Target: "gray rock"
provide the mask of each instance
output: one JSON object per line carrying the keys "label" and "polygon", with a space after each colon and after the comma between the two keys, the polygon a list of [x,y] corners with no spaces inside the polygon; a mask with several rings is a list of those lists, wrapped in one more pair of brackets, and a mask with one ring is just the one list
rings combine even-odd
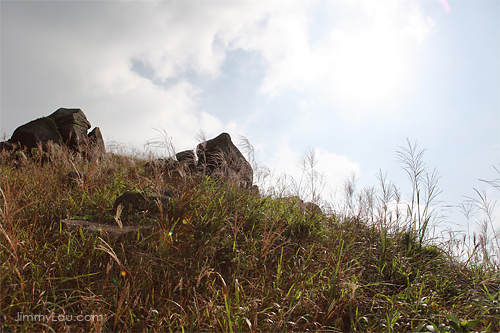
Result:
{"label": "gray rock", "polygon": [[113,206],[113,211],[115,215],[119,205],[123,205],[122,206],[121,216],[125,216],[129,213],[140,211],[147,211],[150,205],[149,198],[140,193],[132,192],[126,192],[120,196],[116,199]]}
{"label": "gray rock", "polygon": [[83,184],[87,179],[88,177],[86,172],[76,171],[78,170],[72,170],[66,174],[62,181],[64,184],[75,185]]}
{"label": "gray rock", "polygon": [[196,164],[197,164],[195,152],[192,150],[188,150],[177,153],[176,156],[177,161],[181,162],[186,164],[191,171],[195,171],[196,169]]}
{"label": "gray rock", "polygon": [[117,225],[115,225],[99,222],[95,222],[80,220],[62,220],[61,223],[63,225],[69,230],[74,230],[79,228],[83,231],[90,234],[97,236],[105,236],[112,239],[113,238],[135,234],[140,231],[145,232],[143,231],[151,232],[153,226],[149,225],[142,226],[132,225],[125,225],[121,227]]}
{"label": "gray rock", "polygon": [[102,134],[99,127],[95,127],[88,135],[89,141],[91,145],[103,151],[105,151],[105,146]]}
{"label": "gray rock", "polygon": [[[105,146],[101,131],[97,126],[90,134],[86,134],[91,125],[82,110],[78,109],[71,109],[61,108],[49,115],[32,121],[17,128],[10,139],[6,142],[0,144],[0,152],[10,150],[15,152],[19,148],[29,152],[40,145],[43,150],[51,155],[55,150],[51,148],[65,145],[74,151],[81,154],[90,159],[100,158],[105,152]],[[23,163],[17,163],[17,165],[22,167]]]}
{"label": "gray rock", "polygon": [[[21,148],[29,151],[41,144],[43,149],[46,150],[48,142],[52,142],[56,144],[65,144],[74,151],[84,153],[88,156],[101,156],[105,151],[104,141],[100,130],[97,126],[91,133],[87,134],[87,132],[92,126],[81,109],[71,109],[61,108],[48,116],[34,120],[17,128],[8,142],[17,145]],[[0,149],[4,150],[9,144],[4,144]],[[86,148],[92,151],[85,151]]]}
{"label": "gray rock", "polygon": [[188,169],[186,164],[182,162],[177,161],[171,158],[167,158],[165,159],[158,159],[148,162],[145,167],[149,172],[155,173],[159,173],[168,178],[184,178],[188,172]]}
{"label": "gray rock", "polygon": [[30,150],[40,144],[44,147],[50,141],[57,143],[62,139],[57,127],[52,118],[44,117],[32,121],[17,128],[9,140],[10,144],[16,144],[23,149]]}
{"label": "gray rock", "polygon": [[145,212],[149,212],[154,214],[159,213],[158,200],[161,204],[163,211],[166,211],[170,202],[170,198],[176,194],[176,192],[171,190],[164,190],[157,196],[153,195],[151,196],[145,195],[141,193],[135,192],[127,192],[118,197],[115,201],[113,207],[113,214],[117,215],[116,214],[118,207],[122,204],[122,210],[120,216],[126,216],[131,214]]}
{"label": "gray rock", "polygon": [[260,190],[258,186],[259,185],[252,185],[250,188],[250,193],[251,193],[257,196],[260,196]]}
{"label": "gray rock", "polygon": [[105,146],[103,138],[100,130],[99,127],[95,127],[88,135],[89,145],[88,149],[91,151],[87,153],[88,157],[92,159],[101,157],[105,152]]}
{"label": "gray rock", "polygon": [[243,155],[233,143],[228,133],[223,133],[215,138],[204,142],[198,145],[196,151],[198,158],[198,168],[207,174],[218,178],[222,178],[229,181],[235,181],[240,187],[249,188],[253,185],[253,171],[249,162],[245,159]]}
{"label": "gray rock", "polygon": [[314,215],[319,215],[323,214],[322,210],[321,209],[317,204],[310,202],[305,202],[303,205],[304,210],[309,212]]}
{"label": "gray rock", "polygon": [[304,213],[309,213],[313,215],[321,214],[323,213],[321,209],[317,204],[310,202],[305,202],[298,196],[291,196],[284,199],[287,203],[292,204],[297,204],[300,210]]}
{"label": "gray rock", "polygon": [[8,141],[3,141],[1,142],[0,143],[0,154],[4,151],[9,152],[9,153],[13,152],[18,149],[17,145],[14,144]]}
{"label": "gray rock", "polygon": [[88,139],[87,131],[92,127],[82,110],[78,109],[72,109],[60,108],[49,116],[55,123],[61,135],[64,142],[67,146],[76,150],[79,150],[79,146],[86,143]]}

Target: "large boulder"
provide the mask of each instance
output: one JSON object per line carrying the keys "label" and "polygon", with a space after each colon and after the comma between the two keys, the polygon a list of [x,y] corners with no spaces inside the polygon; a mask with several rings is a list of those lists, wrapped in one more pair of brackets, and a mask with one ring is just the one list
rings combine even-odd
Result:
{"label": "large boulder", "polygon": [[68,147],[79,150],[80,146],[86,143],[88,139],[87,131],[92,127],[82,110],[78,109],[72,109],[60,108],[49,116],[55,123],[61,135],[64,142]]}
{"label": "large boulder", "polygon": [[32,121],[17,128],[9,140],[10,143],[15,144],[24,149],[30,150],[40,144],[44,146],[50,141],[57,142],[61,142],[62,138],[60,133],[53,119],[48,117],[44,117]]}
{"label": "large boulder", "polygon": [[229,181],[235,181],[240,187],[250,188],[253,183],[253,171],[249,162],[245,159],[243,155],[233,143],[228,133],[223,133],[215,138],[201,143],[197,146],[196,153],[198,157],[198,167],[201,167],[206,174],[222,178]]}
{"label": "large boulder", "polygon": [[9,140],[1,146],[1,150],[7,150],[10,144],[15,145],[22,149],[30,150],[40,144],[45,149],[49,141],[59,144],[65,144],[70,148],[75,151],[84,153],[88,156],[99,156],[105,152],[104,141],[100,130],[97,126],[93,131],[88,134],[87,133],[92,126],[81,109],[72,109],[60,108],[48,116],[34,120],[17,128]]}

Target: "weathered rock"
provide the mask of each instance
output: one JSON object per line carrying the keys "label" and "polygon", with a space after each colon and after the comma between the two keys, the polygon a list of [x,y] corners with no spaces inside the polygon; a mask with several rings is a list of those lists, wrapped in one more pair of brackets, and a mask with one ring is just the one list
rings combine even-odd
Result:
{"label": "weathered rock", "polygon": [[253,183],[253,171],[249,162],[245,159],[243,155],[233,143],[228,133],[223,133],[215,138],[204,142],[198,145],[196,152],[198,159],[198,168],[201,168],[206,174],[218,177],[223,178],[229,181],[235,181],[240,187],[250,188]]}
{"label": "weathered rock", "polygon": [[96,148],[104,152],[105,150],[105,146],[102,134],[99,127],[95,127],[88,135],[89,140],[90,144],[93,148]]}
{"label": "weathered rock", "polygon": [[[88,134],[87,133],[91,126],[82,110],[78,109],[71,109],[61,108],[48,116],[34,120],[17,128],[8,142],[11,144],[17,144],[21,148],[29,151],[40,144],[45,151],[48,143],[52,142],[56,144],[65,144],[74,151],[83,153],[87,156],[93,157],[94,156],[98,157],[105,152],[104,141],[100,130],[97,126],[93,131]],[[8,145],[4,144],[0,149],[3,150]]]}
{"label": "weathered rock", "polygon": [[164,211],[168,208],[168,206],[170,199],[175,193],[175,191],[167,190],[162,191],[160,196],[148,196],[141,193],[135,192],[127,192],[117,198],[114,203],[113,208],[113,213],[116,214],[117,210],[120,205],[123,207],[120,216],[125,216],[131,214],[143,212],[148,212],[157,213],[159,212],[158,201],[159,201]]}
{"label": "weathered rock", "polygon": [[105,235],[109,238],[116,238],[118,237],[136,233],[140,231],[144,231],[153,229],[151,225],[140,226],[136,225],[125,225],[121,227],[117,225],[108,224],[108,223],[93,222],[81,220],[62,220],[61,222],[66,226],[68,230],[72,230],[80,228],[85,232],[99,236]]}
{"label": "weathered rock", "polygon": [[323,214],[322,210],[321,209],[317,204],[310,202],[305,202],[303,205],[304,209],[314,215],[318,215]]}
{"label": "weathered rock", "polygon": [[10,153],[15,151],[18,148],[17,145],[14,144],[8,141],[4,141],[0,142],[0,154],[5,151]]}
{"label": "weathered rock", "polygon": [[307,212],[314,215],[323,213],[321,209],[317,204],[310,202],[305,202],[298,196],[291,196],[286,198],[285,197],[285,201],[291,204],[297,204],[299,208],[302,212]]}
{"label": "weathered rock", "polygon": [[159,192],[160,196],[168,197],[172,197],[180,195],[178,191],[165,189]]}
{"label": "weathered rock", "polygon": [[78,109],[72,109],[60,108],[49,116],[55,123],[61,135],[64,142],[67,146],[76,150],[79,150],[79,146],[85,144],[88,139],[87,131],[92,127],[82,110]]}
{"label": "weathered rock", "polygon": [[259,185],[252,185],[250,188],[250,192],[255,195],[260,195],[260,190],[258,186]]}
{"label": "weathered rock", "polygon": [[150,205],[149,198],[140,193],[130,192],[126,192],[117,198],[114,203],[113,208],[113,212],[116,213],[118,206],[122,205],[121,215],[124,216],[133,211],[143,211],[147,210]]}
{"label": "weathered rock", "polygon": [[90,158],[98,158],[102,156],[105,152],[105,146],[101,131],[100,131],[99,127],[95,127],[88,135],[90,153],[89,151],[87,155]]}
{"label": "weathered rock", "polygon": [[29,151],[33,148],[37,147],[38,143],[44,146],[50,141],[55,142],[60,142],[62,138],[54,121],[48,117],[44,117],[32,121],[17,128],[9,140],[10,144],[16,144],[20,147]]}
{"label": "weathered rock", "polygon": [[65,184],[74,185],[83,184],[87,179],[87,174],[88,173],[75,170],[72,170],[66,174],[62,181]]}
{"label": "weathered rock", "polygon": [[16,156],[16,151],[18,150],[18,146],[15,144],[11,143],[7,141],[2,141],[4,142],[0,142],[0,164],[4,163],[8,163],[10,162],[17,166],[20,166],[17,160],[20,156]]}
{"label": "weathered rock", "polygon": [[165,168],[165,163],[168,161],[165,159],[156,159],[154,160],[148,161],[145,165],[145,169],[149,171],[147,172],[163,172]]}
{"label": "weathered rock", "polygon": [[188,172],[186,163],[180,162],[175,160],[171,158],[166,159],[158,159],[148,162],[145,167],[151,172],[156,173],[160,173],[169,178],[184,178]]}
{"label": "weathered rock", "polygon": [[195,171],[196,169],[196,164],[197,164],[195,152],[192,150],[188,150],[177,153],[176,156],[177,161],[181,162],[186,164],[191,171]]}

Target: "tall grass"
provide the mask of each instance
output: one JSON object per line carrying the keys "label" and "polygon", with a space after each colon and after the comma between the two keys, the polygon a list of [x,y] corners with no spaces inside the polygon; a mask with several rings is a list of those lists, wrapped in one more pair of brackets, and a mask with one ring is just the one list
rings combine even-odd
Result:
{"label": "tall grass", "polygon": [[[409,143],[397,154],[413,186],[413,196],[405,199],[382,171],[378,174],[378,186],[357,189],[355,178],[345,182],[343,203],[337,205],[323,201],[321,175],[315,169],[315,157],[312,150],[307,151],[301,164],[304,174],[303,179],[282,178],[274,181],[269,170],[256,163],[251,145],[243,139],[247,155],[255,170],[255,181],[272,186],[261,186],[261,194],[238,187],[237,183],[198,174],[168,172],[161,168],[147,167],[154,155],[108,153],[101,159],[90,161],[65,149],[53,147],[46,152],[35,150],[32,154],[2,155],[0,185],[0,312],[5,320],[0,324],[5,332],[143,331],[156,332],[219,331],[223,332],[382,331],[500,331],[498,297],[498,233],[492,231],[491,204],[481,191],[469,206],[486,212],[485,226],[471,243],[471,251],[465,261],[448,251],[458,243],[456,237],[445,243],[436,241],[430,232],[433,224],[439,223],[438,176],[436,170],[429,171],[423,162],[423,150]],[[108,223],[150,224],[153,228],[116,239],[68,229],[59,222],[64,219],[83,219]],[[112,210],[114,200],[126,191],[136,191],[145,194],[160,194],[164,190],[176,191],[167,205],[121,217]],[[323,214],[303,210],[298,202],[287,198],[294,195],[322,204]],[[88,176],[71,185],[60,181],[71,170],[85,171]]]}

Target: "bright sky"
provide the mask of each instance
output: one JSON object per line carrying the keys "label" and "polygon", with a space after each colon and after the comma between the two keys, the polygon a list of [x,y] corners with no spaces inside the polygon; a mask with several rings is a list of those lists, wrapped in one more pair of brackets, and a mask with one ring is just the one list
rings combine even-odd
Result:
{"label": "bright sky", "polygon": [[[499,1],[395,0],[318,0],[306,1],[1,1],[1,107],[0,130],[8,139],[16,127],[63,107],[83,109],[93,126],[99,126],[105,138],[143,149],[144,144],[159,135],[154,129],[162,128],[168,133],[178,151],[195,148],[200,128],[209,139],[223,132],[229,132],[237,144],[242,134],[256,147],[256,161],[277,171],[300,177],[296,164],[308,147],[314,149],[319,161],[317,168],[327,176],[326,198],[354,171],[360,179],[359,187],[378,184],[375,175],[380,168],[406,195],[411,190],[394,152],[408,140],[428,149],[423,157],[427,165],[440,171],[441,200],[447,205],[459,205],[465,196],[474,197],[473,188],[484,189],[493,197],[499,194],[477,180],[499,178],[492,166],[500,164],[500,7]],[[465,220],[455,208],[449,214],[456,230],[464,229]]]}

